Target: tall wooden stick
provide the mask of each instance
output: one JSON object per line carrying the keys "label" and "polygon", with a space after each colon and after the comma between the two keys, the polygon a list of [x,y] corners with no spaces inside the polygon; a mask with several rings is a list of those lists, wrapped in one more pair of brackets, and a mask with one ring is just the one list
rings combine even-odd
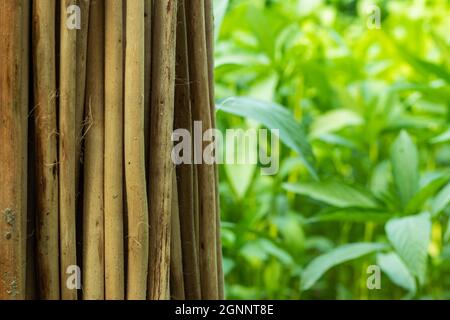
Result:
{"label": "tall wooden stick", "polygon": [[0,170],[0,183],[2,187],[0,198],[0,299],[24,299],[26,291],[26,237],[27,201],[27,155],[28,101],[28,52],[29,35],[26,21],[29,19],[29,6],[26,0],[0,1],[0,40],[2,44],[0,51],[0,59],[3,65],[0,74],[0,133],[0,139],[3,143],[0,149],[0,162],[2,166]]}
{"label": "tall wooden stick", "polygon": [[149,187],[150,195],[150,246],[149,281],[149,299],[168,299],[170,252],[170,234],[172,183],[173,165],[171,158],[172,144],[171,137],[173,128],[175,68],[176,24],[177,0],[161,0],[154,3],[154,22],[152,64],[152,95],[150,155]]}
{"label": "tall wooden stick", "polygon": [[185,291],[183,271],[182,252],[182,243],[180,229],[180,220],[178,203],[178,194],[176,177],[177,176],[173,175],[173,188],[172,203],[171,226],[171,243],[170,266],[170,293],[171,299],[176,300],[185,300]]}
{"label": "tall wooden stick", "polygon": [[65,0],[60,3],[61,7],[60,30],[61,39],[60,44],[60,101],[59,124],[60,133],[59,138],[59,165],[60,171],[59,180],[59,191],[60,201],[59,205],[60,213],[60,256],[61,278],[61,298],[73,300],[77,299],[77,291],[69,288],[66,284],[67,276],[66,271],[69,266],[77,265],[76,256],[76,228],[75,230],[76,194],[75,170],[76,162],[76,121],[75,117],[76,103],[76,30],[70,30],[67,25],[68,15],[66,10],[70,6],[76,4],[76,0]]}
{"label": "tall wooden stick", "polygon": [[145,10],[144,14],[145,20],[145,37],[144,41],[145,47],[145,59],[144,66],[145,78],[144,109],[144,128],[145,142],[146,176],[147,182],[148,180],[149,166],[150,162],[149,158],[150,146],[150,127],[151,105],[151,86],[152,72],[151,74],[152,56],[151,52],[152,50],[152,28],[153,0],[145,0]]}
{"label": "tall wooden stick", "polygon": [[76,174],[76,192],[79,193],[79,185],[81,170],[80,171],[81,163],[81,155],[83,131],[83,120],[85,108],[86,78],[87,54],[87,47],[89,27],[90,0],[78,0],[81,13],[81,29],[77,30],[77,45],[76,49],[77,67],[76,92],[76,109],[75,113],[76,119],[76,168],[75,166]]}
{"label": "tall wooden stick", "polygon": [[126,18],[126,35],[127,41],[126,46],[125,91],[125,166],[128,219],[128,266],[127,299],[146,299],[147,285],[146,281],[148,269],[148,208],[145,173],[144,111],[144,37],[145,33],[144,18],[144,0],[127,0]]}
{"label": "tall wooden stick", "polygon": [[[195,223],[194,200],[193,161],[189,164],[181,164],[177,166],[178,193],[181,231],[183,259],[183,264],[185,288],[185,295],[187,299],[201,299],[200,282],[200,275],[198,261],[197,241]],[[186,129],[192,136],[192,117],[190,99],[190,89],[187,43],[186,23],[185,14],[185,0],[178,0],[178,9],[176,67],[175,106],[175,119],[174,123],[175,129]]]}
{"label": "tall wooden stick", "polygon": [[104,298],[104,189],[104,71],[104,1],[98,0],[91,0],[90,7],[90,12],[86,91],[86,106],[89,123],[86,129],[84,179],[84,208],[83,231],[83,299],[91,300]]}
{"label": "tall wooden stick", "polygon": [[[211,111],[211,124],[214,129],[216,126],[215,107],[214,74],[214,27],[213,4],[213,0],[205,0],[205,14],[206,38],[208,62],[209,95]],[[218,282],[218,287],[219,299],[224,299],[224,280],[222,264],[222,248],[220,232],[220,216],[219,181],[219,176],[217,164],[214,165],[215,172],[214,179],[215,177],[216,207],[216,218],[217,216],[216,224],[217,230],[216,234],[217,256]]]}
{"label": "tall wooden stick", "polygon": [[33,5],[34,25],[33,23],[34,68],[35,106],[35,125],[36,137],[38,196],[37,203],[37,240],[38,280],[41,299],[59,299],[60,295],[59,275],[59,261],[58,257],[59,251],[58,212],[58,172],[56,102],[57,97],[56,84],[55,35],[55,20],[56,8],[54,0],[44,1],[34,0]]}
{"label": "tall wooden stick", "polygon": [[105,197],[105,249],[105,297],[109,300],[122,300],[124,296],[124,259],[123,236],[123,138],[123,9],[123,1],[119,0],[105,2],[105,120],[105,183],[104,187]]}
{"label": "tall wooden stick", "polygon": [[[218,299],[217,256],[216,222],[217,218],[216,213],[215,170],[213,165],[203,164],[197,166],[198,175],[199,209],[200,245],[200,261],[202,296],[203,299]],[[188,32],[190,36],[189,49],[189,58],[193,113],[193,121],[201,121],[204,132],[212,127],[211,122],[211,116],[208,75],[208,59],[206,41],[205,18],[204,0],[191,0],[186,3],[187,10]]]}

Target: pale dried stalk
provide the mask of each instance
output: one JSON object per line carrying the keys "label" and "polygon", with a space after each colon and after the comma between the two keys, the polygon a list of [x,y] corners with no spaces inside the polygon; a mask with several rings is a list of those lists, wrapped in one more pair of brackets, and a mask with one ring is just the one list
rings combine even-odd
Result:
{"label": "pale dried stalk", "polygon": [[151,52],[152,48],[152,24],[153,2],[152,0],[145,0],[145,9],[144,13],[145,23],[145,37],[144,41],[145,45],[145,59],[144,66],[145,78],[144,109],[144,126],[145,144],[145,148],[146,178],[148,179],[149,164],[150,162],[149,158],[150,146],[150,126],[151,104],[151,80],[152,76],[151,73],[152,56]]}
{"label": "pale dried stalk", "polygon": [[24,299],[26,291],[26,239],[27,201],[27,149],[28,111],[28,50],[29,36],[28,32],[29,4],[26,0],[0,1],[0,40],[2,44],[0,51],[0,61],[2,61],[2,70],[0,74],[0,128],[0,140],[2,144],[0,151],[0,162],[2,166],[0,173],[0,183],[1,187],[0,202],[0,300],[13,299]]}
{"label": "pale dried stalk", "polygon": [[[182,164],[177,166],[178,193],[179,203],[180,218],[183,260],[183,264],[185,288],[185,295],[188,300],[201,299],[200,282],[200,275],[198,263],[198,256],[196,230],[195,226],[194,195],[193,166],[191,161],[191,164]],[[175,129],[187,129],[192,135],[192,119],[190,99],[190,92],[188,68],[188,59],[186,25],[185,12],[185,0],[178,0],[178,11],[176,60],[175,113]]]}
{"label": "pale dried stalk", "polygon": [[90,0],[78,0],[78,4],[80,8],[81,20],[81,29],[77,30],[77,43],[76,50],[77,68],[76,91],[76,109],[75,113],[76,121],[76,165],[75,169],[76,173],[76,186],[77,198],[78,198],[81,169],[81,154],[83,130],[83,119],[85,107],[86,79],[87,46],[88,39],[89,23]]}
{"label": "pale dried stalk", "polygon": [[57,97],[56,84],[55,29],[55,18],[56,8],[54,0],[44,1],[34,0],[33,5],[33,16],[34,76],[35,100],[36,108],[34,112],[36,137],[37,173],[37,249],[38,279],[40,298],[45,299],[59,299],[60,295],[59,272],[59,256],[58,207],[58,171],[56,101]]}
{"label": "pale dried stalk", "polygon": [[128,0],[126,11],[126,36],[125,93],[125,167],[128,216],[128,263],[127,298],[134,300],[138,299],[142,300],[146,298],[147,289],[148,255],[148,208],[145,175],[145,152],[144,129],[144,41],[145,30],[144,21],[144,0]]}
{"label": "pale dried stalk", "polygon": [[60,132],[59,139],[59,194],[60,198],[59,207],[60,213],[59,217],[60,231],[61,298],[65,300],[73,300],[77,299],[77,291],[73,289],[69,289],[66,284],[67,278],[66,270],[70,266],[76,265],[76,231],[75,227],[76,221],[75,217],[76,209],[76,184],[75,180],[76,152],[76,128],[75,124],[76,96],[76,30],[70,30],[67,26],[67,20],[68,16],[66,11],[69,6],[76,4],[76,0],[65,0],[60,3],[61,7],[60,28],[60,97],[59,128]]}
{"label": "pale dried stalk", "polygon": [[124,300],[124,259],[123,236],[123,138],[123,12],[123,0],[105,1],[105,120],[105,166],[105,182],[104,186],[105,198],[105,250],[105,299],[110,300]]}
{"label": "pale dried stalk", "polygon": [[104,181],[104,55],[104,2],[100,0],[92,0],[90,4],[90,12],[87,69],[86,94],[86,108],[90,117],[88,130],[85,134],[84,198],[83,234],[83,299],[88,300],[104,299],[104,197],[103,187]]}
{"label": "pale dried stalk", "polygon": [[[217,218],[216,211],[215,170],[214,165],[202,164],[197,166],[198,176],[199,208],[200,248],[200,263],[202,294],[202,299],[218,299],[217,252],[217,245],[216,224]],[[208,130],[212,127],[211,122],[211,113],[209,97],[208,60],[206,41],[205,18],[205,9],[203,0],[189,0],[187,4],[188,33],[190,37],[189,48],[190,79],[191,81],[191,96],[194,121],[201,121],[204,131]],[[206,143],[202,146],[205,147]]]}
{"label": "pale dried stalk", "polygon": [[170,232],[172,183],[173,165],[171,159],[172,142],[171,137],[173,129],[175,69],[176,23],[177,1],[173,0],[163,0],[154,2],[154,22],[152,62],[152,97],[150,151],[149,190],[150,198],[150,246],[149,277],[148,281],[149,287],[149,298],[154,300],[168,299],[170,252]]}
{"label": "pale dried stalk", "polygon": [[[214,76],[214,27],[213,4],[213,0],[205,0],[205,16],[206,38],[208,61],[209,94],[210,105],[211,109],[211,124],[214,129],[216,126],[215,105]],[[223,300],[225,298],[224,293],[224,279],[222,263],[222,248],[220,232],[220,210],[219,187],[219,176],[217,163],[214,166],[215,171],[216,213],[217,218],[216,223],[217,233],[216,231],[217,258],[218,280],[218,287],[219,299]]]}
{"label": "pale dried stalk", "polygon": [[177,183],[175,174],[174,173],[173,178],[172,210],[171,217],[171,242],[170,265],[170,285],[171,299],[176,300],[185,300],[185,287],[184,285],[182,249],[180,229],[180,220],[178,202],[178,196]]}

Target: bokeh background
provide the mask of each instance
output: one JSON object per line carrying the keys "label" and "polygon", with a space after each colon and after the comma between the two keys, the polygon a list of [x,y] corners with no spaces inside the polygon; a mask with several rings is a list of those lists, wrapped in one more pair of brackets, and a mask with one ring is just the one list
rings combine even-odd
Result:
{"label": "bokeh background", "polygon": [[[325,0],[215,0],[216,32],[216,94],[219,110],[217,114],[219,128],[258,128],[280,126],[282,143],[279,149],[269,151],[280,158],[280,170],[275,176],[262,176],[257,165],[224,165],[220,166],[221,184],[222,236],[227,298],[236,299],[450,299],[450,2],[446,0],[392,0],[386,1]],[[380,270],[380,289],[369,289],[373,279]]]}

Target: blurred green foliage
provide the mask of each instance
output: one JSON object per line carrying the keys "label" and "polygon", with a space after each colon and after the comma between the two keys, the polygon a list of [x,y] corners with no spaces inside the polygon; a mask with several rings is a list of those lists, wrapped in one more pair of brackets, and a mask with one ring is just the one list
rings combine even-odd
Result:
{"label": "blurred green foliage", "polygon": [[[275,112],[280,105],[289,112],[280,115],[296,122],[301,130],[285,132],[292,140],[301,139],[303,145],[296,149],[284,143],[279,150],[280,170],[276,176],[262,176],[256,165],[224,165],[220,167],[221,181],[222,235],[227,297],[233,299],[392,299],[408,298],[450,299],[450,37],[450,2],[446,0],[357,1],[353,0],[215,0],[217,41],[216,46],[216,95],[218,100],[236,96],[238,108],[246,108],[246,104],[264,104]],[[257,127],[264,124],[260,117],[243,117],[229,108],[218,112],[218,124],[220,129]],[[367,289],[368,268],[371,264],[381,267],[381,290]],[[314,153],[313,171],[305,167],[306,147]],[[378,8],[380,26],[376,28]]]}

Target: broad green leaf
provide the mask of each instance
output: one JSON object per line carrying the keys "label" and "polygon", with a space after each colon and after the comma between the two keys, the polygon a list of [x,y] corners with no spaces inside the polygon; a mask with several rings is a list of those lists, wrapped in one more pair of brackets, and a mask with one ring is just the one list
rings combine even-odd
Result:
{"label": "broad green leaf", "polygon": [[332,210],[322,214],[313,217],[307,220],[308,223],[321,222],[340,221],[361,223],[370,222],[374,222],[383,223],[387,221],[392,218],[392,214],[384,211],[378,210],[358,208],[344,208],[342,209]]}
{"label": "broad green leaf", "polygon": [[444,210],[450,203],[450,184],[449,184],[441,190],[437,195],[433,202],[432,211],[433,215],[437,214]]}
{"label": "broad green leaf", "polygon": [[227,10],[229,2],[229,0],[214,0],[214,4],[213,7],[214,11],[215,39],[217,40],[218,36],[220,32],[221,26]]}
{"label": "broad green leaf", "polygon": [[284,189],[291,192],[309,197],[335,207],[345,208],[346,207],[373,208],[378,207],[372,196],[368,193],[357,189],[342,183],[329,181],[331,182],[313,182],[293,184],[284,184]]}
{"label": "broad green leaf", "polygon": [[411,296],[415,295],[416,289],[416,283],[414,278],[404,263],[396,253],[392,252],[391,253],[383,254],[381,253],[377,255],[377,263],[383,271],[389,278],[393,283],[401,287],[410,292]]}
{"label": "broad green leaf", "polygon": [[320,136],[338,131],[346,127],[351,126],[357,126],[363,123],[363,118],[353,111],[346,109],[338,109],[336,110],[330,111],[318,117],[314,122],[311,128],[311,137],[315,138]]}
{"label": "broad green leaf", "polygon": [[418,190],[419,186],[419,158],[417,149],[410,137],[406,131],[402,131],[393,144],[391,150],[391,161],[394,179],[402,206],[405,207],[410,200]]}
{"label": "broad green leaf", "polygon": [[410,271],[412,275],[418,277],[421,284],[423,284],[425,280],[427,265],[428,246],[429,246],[431,234],[431,222],[429,213],[390,220],[386,225],[385,229],[389,240]]}
{"label": "broad green leaf", "polygon": [[[420,189],[411,199],[408,203],[407,208],[406,206],[405,212],[411,214],[417,212],[419,212],[425,202],[431,197],[436,194],[436,193],[445,183],[449,181],[449,177],[447,173],[435,173],[427,175],[430,177],[425,177],[427,181],[420,184],[422,185]],[[433,209],[433,215],[435,212]],[[420,180],[425,180],[424,178]],[[450,191],[446,192],[450,193]],[[449,198],[450,201],[450,195]]]}
{"label": "broad green leaf", "polygon": [[431,140],[430,142],[434,144],[442,143],[450,141],[450,129],[448,129],[448,130],[436,137],[432,139]]}
{"label": "broad green leaf", "polygon": [[316,162],[306,135],[302,126],[295,120],[293,116],[286,108],[274,103],[270,103],[243,97],[233,97],[220,101],[217,105],[218,109],[228,113],[252,119],[262,124],[270,129],[278,129],[280,134],[281,141],[298,153],[301,157],[304,163],[313,177],[317,179],[317,174],[314,166]]}
{"label": "broad green leaf", "polygon": [[386,245],[377,243],[353,243],[351,244],[347,244],[334,249],[316,258],[310,263],[307,265],[302,274],[301,283],[301,290],[309,290],[327,271],[335,266],[343,263],[369,254],[384,249]]}

